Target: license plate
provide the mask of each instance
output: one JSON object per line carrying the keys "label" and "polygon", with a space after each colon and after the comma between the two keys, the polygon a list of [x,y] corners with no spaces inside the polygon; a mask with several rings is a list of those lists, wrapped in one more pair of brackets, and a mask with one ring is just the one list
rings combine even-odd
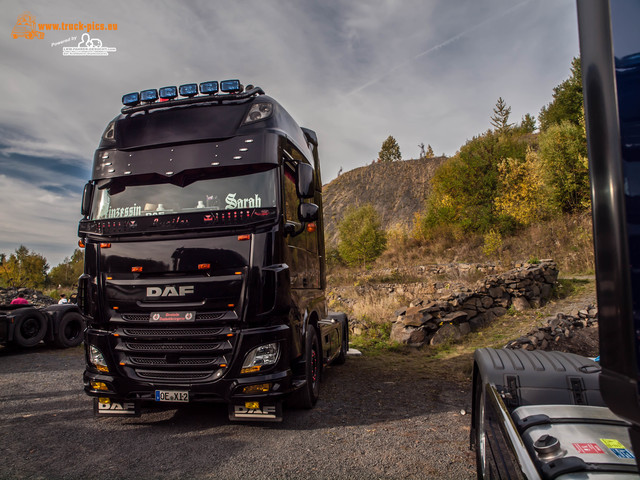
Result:
{"label": "license plate", "polygon": [[189,402],[189,391],[171,391],[155,390],[155,397],[156,401],[161,402]]}
{"label": "license plate", "polygon": [[153,312],[150,317],[150,321],[155,322],[169,322],[173,321],[178,322],[187,322],[195,320],[195,312],[191,311],[179,311],[175,312]]}

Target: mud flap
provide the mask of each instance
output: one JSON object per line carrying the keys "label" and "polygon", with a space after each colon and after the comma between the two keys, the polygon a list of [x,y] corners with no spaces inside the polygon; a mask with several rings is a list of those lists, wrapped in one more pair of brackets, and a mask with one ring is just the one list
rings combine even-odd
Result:
{"label": "mud flap", "polygon": [[111,401],[108,403],[101,403],[98,398],[94,398],[94,416],[100,417],[105,416],[140,416],[140,410],[137,402],[129,401]]}
{"label": "mud flap", "polygon": [[[283,418],[282,411],[282,402],[278,402],[274,404],[263,404],[260,402],[247,402],[243,404],[229,404],[229,419],[232,421],[260,421],[281,422]],[[257,403],[256,408],[247,408],[250,407],[254,407],[254,405],[247,405],[250,403]]]}

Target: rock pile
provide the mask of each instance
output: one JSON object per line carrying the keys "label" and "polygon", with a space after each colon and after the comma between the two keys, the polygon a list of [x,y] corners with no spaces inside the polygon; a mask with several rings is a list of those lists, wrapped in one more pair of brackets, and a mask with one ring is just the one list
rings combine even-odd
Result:
{"label": "rock pile", "polygon": [[571,338],[575,330],[585,328],[598,326],[598,311],[595,306],[590,305],[585,308],[580,310],[575,310],[568,314],[558,313],[556,317],[552,317],[547,320],[545,325],[537,329],[533,330],[526,335],[508,343],[505,347],[510,349],[543,350],[549,350],[553,343],[557,343],[565,339]]}
{"label": "rock pile", "polygon": [[57,303],[55,300],[39,291],[25,288],[0,288],[0,305],[6,305],[10,304],[12,300],[16,298],[19,292],[31,304],[37,307],[44,307],[52,304]]}
{"label": "rock pile", "polygon": [[495,318],[504,315],[511,308],[518,311],[543,305],[550,297],[558,275],[557,265],[551,260],[543,260],[537,264],[517,264],[515,268],[504,273],[490,276],[479,282],[473,290],[468,288],[435,300],[414,300],[408,308],[397,311],[397,318],[391,329],[391,340],[414,346],[421,346],[425,344],[438,345],[451,339],[456,340],[490,322]]}

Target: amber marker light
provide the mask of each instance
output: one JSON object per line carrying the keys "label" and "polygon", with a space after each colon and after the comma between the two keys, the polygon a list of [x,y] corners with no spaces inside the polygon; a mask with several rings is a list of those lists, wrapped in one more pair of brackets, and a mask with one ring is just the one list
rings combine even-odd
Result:
{"label": "amber marker light", "polygon": [[230,308],[235,307],[235,304],[228,304],[229,309]]}
{"label": "amber marker light", "polygon": [[317,228],[317,227],[316,223],[309,223],[306,228],[307,232],[312,233],[316,232]]}
{"label": "amber marker light", "polygon": [[198,264],[198,269],[201,270],[207,270],[211,268],[211,265],[208,263],[204,263],[202,264]]}
{"label": "amber marker light", "polygon": [[100,246],[102,248],[111,248],[111,243],[101,243]]}
{"label": "amber marker light", "polygon": [[78,246],[81,248],[85,248],[86,245],[85,244],[82,240],[81,238],[79,241],[78,239]]}
{"label": "amber marker light", "polygon": [[235,272],[235,275],[240,275],[243,273],[241,272]]}
{"label": "amber marker light", "polygon": [[244,241],[252,239],[250,234],[242,234],[244,235],[240,235],[236,238],[238,238],[238,241]]}
{"label": "amber marker light", "polygon": [[117,310],[120,308],[117,306],[113,306],[113,310]]}
{"label": "amber marker light", "polygon": [[135,266],[131,268],[132,273],[133,272],[141,272],[143,271],[143,267],[141,266]]}

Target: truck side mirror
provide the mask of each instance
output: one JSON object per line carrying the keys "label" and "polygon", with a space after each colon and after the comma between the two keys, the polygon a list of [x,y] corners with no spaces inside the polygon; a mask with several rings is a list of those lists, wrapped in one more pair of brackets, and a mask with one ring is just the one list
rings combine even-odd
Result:
{"label": "truck side mirror", "polygon": [[318,213],[319,209],[317,205],[312,203],[301,203],[298,208],[298,218],[302,223],[306,223],[316,221],[318,217]]}
{"label": "truck side mirror", "polygon": [[296,182],[297,194],[299,198],[314,198],[314,170],[312,166],[308,164],[302,163],[297,164],[297,180]]}
{"label": "truck side mirror", "polygon": [[85,217],[89,215],[91,206],[91,202],[93,194],[94,185],[90,182],[85,185],[83,193],[82,201],[81,206],[81,214]]}

